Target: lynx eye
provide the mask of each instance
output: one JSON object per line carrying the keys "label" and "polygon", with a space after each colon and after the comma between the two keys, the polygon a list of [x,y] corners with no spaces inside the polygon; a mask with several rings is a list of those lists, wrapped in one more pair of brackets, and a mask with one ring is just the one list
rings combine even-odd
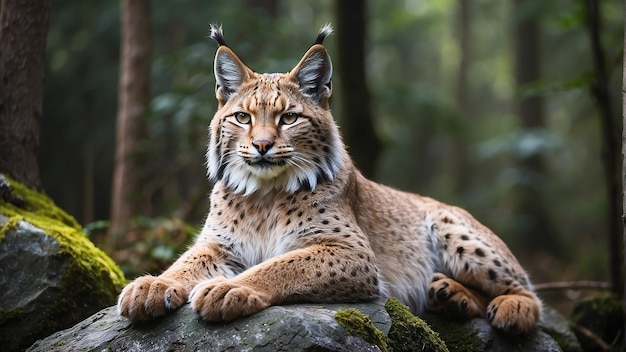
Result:
{"label": "lynx eye", "polygon": [[299,116],[297,113],[290,112],[292,113],[286,113],[280,116],[279,123],[281,125],[290,125],[294,123],[298,120]]}
{"label": "lynx eye", "polygon": [[233,114],[237,122],[241,124],[250,124],[251,122],[251,115],[247,113],[243,112],[237,112]]}

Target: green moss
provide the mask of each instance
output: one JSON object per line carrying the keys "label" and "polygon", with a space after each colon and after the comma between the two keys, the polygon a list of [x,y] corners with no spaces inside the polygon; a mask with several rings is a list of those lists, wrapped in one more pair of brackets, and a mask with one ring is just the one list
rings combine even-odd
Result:
{"label": "green moss", "polygon": [[[77,260],[76,264],[77,268],[71,268],[68,272],[67,280],[72,280],[72,275],[75,274],[75,269],[89,272],[90,276],[97,278],[107,278],[119,292],[126,283],[123,274],[111,258],[93,244],[82,232],[80,224],[71,216],[56,206],[52,200],[45,195],[32,190],[21,184],[5,176],[11,185],[11,191],[13,195],[18,196],[24,201],[24,207],[19,207],[0,198],[0,213],[10,218],[0,230],[0,242],[4,239],[7,230],[16,226],[19,221],[23,220],[31,224],[49,234],[57,240],[61,248],[60,255],[69,254]],[[68,286],[75,290],[78,286]],[[97,286],[88,288],[98,290]]]}
{"label": "green moss", "polygon": [[14,215],[18,214],[25,215],[30,219],[46,223],[53,219],[56,222],[80,231],[81,227],[72,216],[56,206],[52,200],[43,194],[30,189],[24,185],[11,179],[7,176],[3,175],[6,180],[10,183],[12,196],[17,197],[23,201],[23,206],[19,207],[0,198],[0,213],[7,215]]}
{"label": "green moss", "polygon": [[359,336],[369,343],[379,346],[382,352],[391,351],[388,345],[385,337],[381,331],[374,326],[370,318],[355,308],[338,310],[335,317],[336,321],[347,331],[351,334]]}
{"label": "green moss", "polygon": [[[20,334],[18,345],[26,344],[60,329],[66,328],[98,310],[115,303],[117,295],[126,283],[124,275],[111,258],[93,244],[81,231],[81,227],[75,219],[56,206],[52,200],[45,195],[32,190],[21,184],[4,176],[10,187],[10,195],[5,191],[0,197],[0,243],[5,242],[8,231],[20,228],[20,222],[24,221],[42,230],[59,245],[49,249],[53,255],[51,259],[65,264],[64,275],[60,281],[60,287],[51,288],[44,299],[56,297],[54,301],[43,303],[45,307],[35,312],[25,312],[21,313],[18,309],[0,312],[0,326],[12,329],[18,327],[27,329]],[[58,296],[53,292],[63,292]],[[19,232],[10,231],[15,235]]]}
{"label": "green moss", "polygon": [[440,337],[445,341],[446,345],[450,351],[469,352],[473,352],[484,351],[487,347],[486,343],[477,337],[477,331],[469,324],[464,324],[452,321],[450,319],[438,314],[426,313],[422,316],[429,323],[432,328],[440,333]]}
{"label": "green moss", "polygon": [[425,322],[411,313],[408,308],[396,299],[389,299],[385,304],[385,308],[391,317],[392,325],[388,335],[389,340],[389,344],[393,351],[449,351],[446,345],[436,332],[431,329]]}
{"label": "green moss", "polygon": [[2,314],[0,314],[0,325],[2,325],[7,322],[11,320],[15,319],[21,316],[23,313],[21,309],[12,309],[14,310],[6,311],[2,312]]}

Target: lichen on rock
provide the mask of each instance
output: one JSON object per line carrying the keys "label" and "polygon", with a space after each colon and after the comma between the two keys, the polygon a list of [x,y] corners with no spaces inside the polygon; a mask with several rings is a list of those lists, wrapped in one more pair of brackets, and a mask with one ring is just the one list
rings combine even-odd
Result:
{"label": "lichen on rock", "polygon": [[57,331],[71,326],[101,309],[115,303],[116,297],[125,283],[123,274],[113,261],[93,244],[81,231],[81,227],[75,219],[55,205],[50,198],[0,174],[0,344],[7,351],[23,349],[36,340]]}

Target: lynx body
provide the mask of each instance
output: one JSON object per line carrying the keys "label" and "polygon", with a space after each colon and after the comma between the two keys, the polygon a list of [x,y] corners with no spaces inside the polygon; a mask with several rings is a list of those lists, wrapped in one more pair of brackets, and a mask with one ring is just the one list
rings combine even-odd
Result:
{"label": "lynx body", "polygon": [[226,321],[258,312],[272,305],[303,302],[341,302],[360,301],[383,297],[396,297],[418,314],[427,309],[458,317],[486,317],[495,328],[518,334],[531,330],[540,317],[541,305],[526,274],[503,241],[464,210],[419,195],[402,192],[368,180],[354,166],[345,148],[330,110],[332,63],[322,42],[332,29],[323,27],[316,42],[290,72],[282,74],[260,74],[249,69],[226,44],[220,28],[212,27],[211,37],[220,44],[215,59],[217,110],[210,127],[210,140],[207,155],[209,176],[214,182],[209,213],[202,231],[193,245],[168,269],[160,275],[139,277],[124,289],[118,300],[119,313],[133,320],[145,320],[160,316],[189,302],[202,318],[211,321]]}

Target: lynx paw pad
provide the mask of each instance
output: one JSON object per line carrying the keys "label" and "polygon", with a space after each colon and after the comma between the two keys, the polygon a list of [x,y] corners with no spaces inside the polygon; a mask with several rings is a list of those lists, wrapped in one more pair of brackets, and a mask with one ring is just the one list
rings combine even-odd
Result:
{"label": "lynx paw pad", "polygon": [[190,296],[189,300],[193,309],[205,320],[210,321],[229,321],[258,312],[270,306],[268,296],[249,287],[235,283],[230,280],[222,278],[216,278],[198,284],[193,290]]}

